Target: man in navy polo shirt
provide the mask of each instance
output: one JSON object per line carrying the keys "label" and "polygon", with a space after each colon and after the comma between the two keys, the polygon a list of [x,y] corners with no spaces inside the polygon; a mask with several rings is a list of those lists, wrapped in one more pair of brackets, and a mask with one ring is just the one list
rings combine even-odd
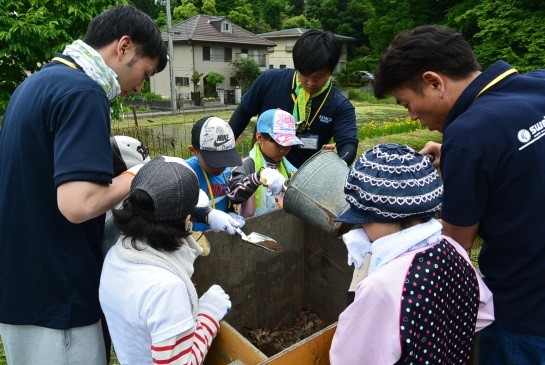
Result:
{"label": "man in navy polo shirt", "polygon": [[482,72],[473,51],[460,34],[439,26],[421,26],[398,35],[381,59],[375,78],[374,89],[375,95],[380,98],[389,93],[393,94],[399,104],[407,108],[411,118],[418,119],[431,130],[443,132],[443,145],[429,142],[421,152],[434,154],[436,164],[440,166],[444,183],[443,207],[441,213],[443,233],[452,237],[469,250],[478,234],[484,241],[479,258],[479,267],[494,297],[495,322],[480,333],[479,364],[545,364],[545,234],[542,211],[545,204],[545,120],[545,69],[521,74],[504,61],[498,61]]}
{"label": "man in navy polo shirt", "polygon": [[[309,158],[322,148],[332,148],[336,146],[338,155],[350,166],[355,158],[358,145],[356,118],[354,107],[346,97],[333,85],[331,77],[340,58],[342,46],[340,41],[333,33],[319,30],[307,30],[296,42],[293,48],[293,60],[295,69],[270,69],[262,73],[245,94],[240,104],[234,112],[229,122],[236,139],[240,136],[249,123],[251,118],[270,109],[281,109],[292,113],[297,123],[297,136],[304,145],[293,147],[286,157],[291,164],[298,168]],[[328,144],[333,137],[336,145]]]}
{"label": "man in navy polo shirt", "polygon": [[100,248],[104,229],[104,214],[129,193],[130,185],[139,165],[114,178],[112,151],[110,144],[110,101],[117,96],[140,91],[144,79],[164,69],[167,61],[167,51],[158,28],[150,17],[131,6],[117,6],[106,11],[91,20],[84,39],[74,41],[40,70],[26,79],[14,92],[8,105],[0,135],[0,333],[9,364],[106,364],[106,354],[101,327],[98,291],[102,260]]}

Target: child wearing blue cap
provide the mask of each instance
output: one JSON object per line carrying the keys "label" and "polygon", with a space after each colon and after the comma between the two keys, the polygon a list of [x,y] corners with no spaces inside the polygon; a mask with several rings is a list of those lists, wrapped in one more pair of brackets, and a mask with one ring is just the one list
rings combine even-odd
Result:
{"label": "child wearing blue cap", "polygon": [[457,242],[441,234],[442,226],[434,217],[441,207],[443,188],[441,178],[429,159],[407,146],[387,144],[376,146],[362,154],[351,169],[344,190],[350,208],[335,220],[358,226],[343,237],[349,251],[349,264],[353,263],[357,270],[363,267],[364,256],[370,251],[370,260],[366,276],[356,287],[355,299],[340,316],[330,352],[331,364],[453,363],[469,363],[474,331],[484,328],[494,320],[492,295],[472,265],[466,252]]}
{"label": "child wearing blue cap", "polygon": [[233,169],[229,183],[229,190],[228,197],[234,204],[241,204],[240,214],[245,218],[271,211],[282,207],[282,200],[283,196],[282,185],[297,169],[285,158],[292,146],[303,145],[296,135],[295,120],[291,114],[280,109],[269,109],[259,116],[256,128],[256,142],[249,154],[242,162],[242,166],[238,166]]}

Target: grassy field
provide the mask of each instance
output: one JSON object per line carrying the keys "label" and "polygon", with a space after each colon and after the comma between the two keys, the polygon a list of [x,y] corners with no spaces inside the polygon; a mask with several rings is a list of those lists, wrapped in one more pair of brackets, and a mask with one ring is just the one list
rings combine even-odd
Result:
{"label": "grassy field", "polygon": [[[418,123],[411,122],[407,118],[407,111],[402,107],[395,105],[371,104],[364,102],[353,102],[356,110],[357,122],[360,139],[358,150],[358,156],[364,151],[378,143],[391,143],[406,144],[417,150],[421,149],[428,140],[441,141],[441,135],[437,132],[432,132],[418,127]],[[119,122],[114,122],[112,128],[114,134],[125,134],[128,130],[132,136],[136,133],[145,134],[149,130],[160,130],[167,131],[174,128],[178,131],[177,138],[175,145],[171,150],[167,149],[162,150],[164,144],[159,141],[155,143],[155,137],[146,145],[151,148],[153,154],[168,154],[188,158],[187,147],[190,140],[190,133],[193,123],[203,116],[212,115],[228,120],[231,116],[233,111],[220,111],[216,112],[203,112],[171,116],[165,116],[149,118],[144,117],[138,118],[136,122],[132,118]],[[237,142],[237,146],[243,145],[247,150],[251,143],[251,137],[255,122],[255,119]],[[0,340],[0,365],[7,364]],[[114,353],[110,365],[119,365]]]}
{"label": "grassy field", "polygon": [[[190,143],[192,125],[203,116],[212,115],[229,120],[233,112],[232,110],[223,110],[219,111],[202,111],[194,113],[149,117],[138,117],[136,121],[132,118],[112,123],[112,134],[123,134],[132,136],[142,141],[150,149],[151,156],[162,155],[176,156],[183,158],[191,157],[187,149]],[[411,121],[407,116],[407,110],[395,104],[373,104],[366,102],[354,102],[358,132],[358,136],[363,146],[368,146],[378,142],[385,143],[389,142],[404,143],[404,137],[408,139],[405,143],[418,150],[429,140],[439,141],[441,137],[439,133],[422,130],[418,121]],[[237,142],[237,148],[242,157],[247,155],[252,146],[252,139],[256,120],[255,116]],[[398,136],[409,132],[415,132],[406,137]],[[363,151],[363,147],[358,150]]]}

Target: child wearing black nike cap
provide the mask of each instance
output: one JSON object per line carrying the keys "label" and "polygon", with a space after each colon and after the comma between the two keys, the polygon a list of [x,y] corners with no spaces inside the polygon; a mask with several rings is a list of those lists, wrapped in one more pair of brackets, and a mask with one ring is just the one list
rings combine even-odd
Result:
{"label": "child wearing black nike cap", "polygon": [[[220,118],[212,116],[207,116],[198,120],[192,128],[192,135],[191,144],[189,150],[193,156],[186,161],[196,174],[198,178],[200,189],[207,193],[212,208],[228,213],[240,223],[241,228],[244,224],[244,219],[235,213],[233,206],[227,197],[227,182],[231,174],[231,167],[239,166],[243,163],[235,147],[235,139],[232,129],[226,121]],[[195,223],[192,231],[201,232],[211,228],[207,223]]]}

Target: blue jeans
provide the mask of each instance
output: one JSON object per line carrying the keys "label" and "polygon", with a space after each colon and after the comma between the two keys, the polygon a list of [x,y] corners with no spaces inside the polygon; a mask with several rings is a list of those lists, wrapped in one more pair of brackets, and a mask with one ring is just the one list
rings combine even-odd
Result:
{"label": "blue jeans", "polygon": [[494,323],[480,331],[479,344],[479,365],[545,365],[545,337],[509,332]]}

